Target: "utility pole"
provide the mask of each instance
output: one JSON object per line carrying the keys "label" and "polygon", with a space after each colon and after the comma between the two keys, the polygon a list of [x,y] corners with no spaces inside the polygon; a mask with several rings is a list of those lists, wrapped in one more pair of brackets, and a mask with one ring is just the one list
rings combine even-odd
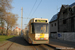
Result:
{"label": "utility pole", "polygon": [[23,6],[21,9],[21,29],[22,31],[23,21]]}

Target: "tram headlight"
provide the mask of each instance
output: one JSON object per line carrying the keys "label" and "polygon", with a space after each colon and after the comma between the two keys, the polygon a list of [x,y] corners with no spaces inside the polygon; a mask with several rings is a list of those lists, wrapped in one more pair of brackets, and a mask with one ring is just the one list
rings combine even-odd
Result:
{"label": "tram headlight", "polygon": [[37,39],[40,40],[40,38]]}
{"label": "tram headlight", "polygon": [[40,38],[35,38],[35,40],[40,40]]}
{"label": "tram headlight", "polygon": [[46,38],[43,39],[46,40]]}
{"label": "tram headlight", "polygon": [[44,38],[44,40],[48,40],[48,38]]}

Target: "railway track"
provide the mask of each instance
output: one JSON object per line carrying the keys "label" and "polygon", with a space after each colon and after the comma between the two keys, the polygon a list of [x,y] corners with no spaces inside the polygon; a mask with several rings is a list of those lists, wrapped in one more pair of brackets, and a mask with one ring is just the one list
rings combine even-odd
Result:
{"label": "railway track", "polygon": [[[25,46],[26,44],[31,47],[33,50],[57,50],[56,48],[47,44],[38,44],[37,46],[36,44],[31,44],[31,45],[26,42],[22,38],[19,37],[18,38],[16,37],[16,38],[14,38],[14,40],[12,42],[7,42],[1,46],[0,46],[0,48],[6,46],[6,48],[5,48],[6,50],[10,50],[13,47],[12,45],[14,44],[15,45],[15,43],[13,43],[17,41],[17,43],[19,43],[19,44],[24,44]],[[26,43],[26,44],[23,43]],[[10,41],[11,41],[12,39]],[[22,39],[22,40],[21,39]],[[20,40],[21,40],[21,41]],[[24,41],[24,42],[23,42]],[[11,47],[12,46],[12,47]]]}
{"label": "railway track", "polygon": [[[31,46],[33,48],[33,50],[58,50],[58,49],[55,48],[56,48],[47,44],[44,45],[44,44],[36,45],[36,46],[34,45],[34,46]],[[60,50],[60,49],[59,50]]]}
{"label": "railway track", "polygon": [[2,47],[7,44],[9,43],[7,42],[2,45],[0,47]]}
{"label": "railway track", "polygon": [[48,48],[47,48],[42,45],[37,45],[39,46],[33,46],[37,49],[35,50],[48,50]]}
{"label": "railway track", "polygon": [[10,48],[14,43],[17,39],[17,38],[18,37],[14,38],[13,42],[8,46],[7,50],[11,49]]}
{"label": "railway track", "polygon": [[13,41],[14,42],[11,42],[9,41],[0,46],[0,48],[6,46],[7,46],[6,49],[6,50],[10,50],[8,49],[13,45],[16,40],[17,36]]}
{"label": "railway track", "polygon": [[7,50],[11,49],[10,48],[14,43],[13,42],[8,46]]}

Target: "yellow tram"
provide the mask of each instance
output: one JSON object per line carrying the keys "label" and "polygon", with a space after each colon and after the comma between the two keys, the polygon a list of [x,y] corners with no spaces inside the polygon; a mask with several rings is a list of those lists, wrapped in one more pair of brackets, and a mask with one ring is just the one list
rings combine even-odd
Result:
{"label": "yellow tram", "polygon": [[24,39],[25,39],[31,44],[48,44],[49,43],[49,39],[48,26],[48,19],[36,18],[34,18],[30,20],[24,31],[23,35]]}

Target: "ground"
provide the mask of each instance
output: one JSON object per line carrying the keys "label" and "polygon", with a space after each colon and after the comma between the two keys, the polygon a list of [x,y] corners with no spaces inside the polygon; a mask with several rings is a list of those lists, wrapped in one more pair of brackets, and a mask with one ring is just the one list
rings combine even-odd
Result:
{"label": "ground", "polygon": [[[38,49],[38,50],[48,50],[49,49],[49,50],[55,50],[55,47],[56,47],[56,49],[60,49],[61,48],[63,50],[64,49],[66,50],[66,48],[63,47],[67,47],[67,49],[70,49],[71,50],[72,49],[73,50],[73,46],[75,46],[75,44],[74,44],[71,46],[72,43],[68,45],[69,42],[67,44],[65,44],[66,42],[60,41],[60,40],[56,40],[56,39],[50,39],[50,43],[48,45],[50,45],[50,46],[46,46],[46,45],[40,45],[39,43],[38,45],[33,45],[28,43],[23,37],[20,36],[14,37],[10,39],[7,39],[6,41],[0,42],[0,50],[37,50]],[[54,46],[52,47],[52,46]],[[61,43],[60,42],[61,42]],[[68,48],[69,47],[69,48]],[[72,48],[71,47],[72,47]]]}

